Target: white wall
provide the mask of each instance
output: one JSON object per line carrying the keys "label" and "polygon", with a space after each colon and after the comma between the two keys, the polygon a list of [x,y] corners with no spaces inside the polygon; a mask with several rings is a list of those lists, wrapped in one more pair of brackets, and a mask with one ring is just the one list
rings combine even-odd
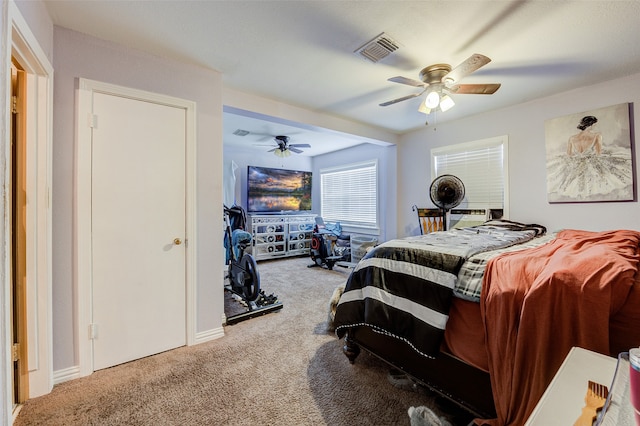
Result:
{"label": "white wall", "polygon": [[220,329],[223,315],[222,272],[223,261],[217,263],[214,259],[223,259],[221,225],[222,221],[222,127],[221,76],[218,72],[182,62],[164,59],[62,28],[54,26],[54,57],[55,79],[54,91],[53,162],[53,295],[54,371],[77,365],[77,351],[75,310],[73,249],[74,233],[74,151],[75,107],[74,99],[79,77],[182,98],[196,102],[197,198],[196,226],[198,243],[197,274],[197,332]]}
{"label": "white wall", "polygon": [[29,1],[17,0],[15,2],[21,14],[29,26],[29,28],[38,41],[40,46],[51,63],[53,62],[53,23],[43,2],[41,1]]}
{"label": "white wall", "polygon": [[[545,120],[621,103],[640,103],[640,91],[634,89],[640,86],[640,74],[574,90],[500,110],[437,125],[437,130],[432,127],[401,136],[398,147],[398,219],[398,236],[416,235],[418,231],[416,215],[411,210],[411,205],[430,206],[428,191],[430,180],[430,148],[504,135],[509,137],[510,209],[510,219],[521,222],[536,223],[546,226],[549,231],[570,228],[596,231],[625,228],[640,230],[640,207],[638,202],[551,204],[547,203],[545,143]],[[638,148],[635,152],[635,168],[639,164]],[[638,141],[638,132],[637,128],[631,137]],[[464,102],[463,95],[458,102]]]}

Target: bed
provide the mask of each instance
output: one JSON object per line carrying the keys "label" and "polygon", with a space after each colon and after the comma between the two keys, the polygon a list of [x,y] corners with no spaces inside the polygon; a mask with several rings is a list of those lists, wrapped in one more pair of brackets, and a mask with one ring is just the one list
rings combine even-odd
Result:
{"label": "bed", "polygon": [[435,233],[385,242],[368,253],[353,270],[336,310],[334,324],[338,337],[344,337],[344,353],[354,363],[361,347],[379,357],[475,414],[479,423],[498,425],[523,424],[570,349],[575,346],[613,355],[640,344],[640,307],[639,262],[640,232],[628,230],[597,232],[569,230],[548,234],[543,226],[493,220],[479,226]]}

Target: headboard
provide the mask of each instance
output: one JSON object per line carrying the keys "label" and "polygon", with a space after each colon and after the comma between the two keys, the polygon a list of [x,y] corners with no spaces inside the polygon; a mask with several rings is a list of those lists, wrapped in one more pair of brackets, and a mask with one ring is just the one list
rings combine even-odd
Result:
{"label": "headboard", "polygon": [[461,228],[480,225],[489,220],[489,209],[480,208],[478,209],[451,209],[449,216],[449,225],[448,229]]}

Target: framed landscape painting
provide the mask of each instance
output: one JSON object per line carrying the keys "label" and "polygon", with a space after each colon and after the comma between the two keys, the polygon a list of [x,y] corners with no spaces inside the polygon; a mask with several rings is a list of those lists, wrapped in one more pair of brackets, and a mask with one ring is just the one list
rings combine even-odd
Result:
{"label": "framed landscape painting", "polygon": [[546,162],[548,203],[554,203],[628,201],[635,201],[635,185],[634,150],[630,124],[631,104],[625,103],[573,114],[545,121]]}

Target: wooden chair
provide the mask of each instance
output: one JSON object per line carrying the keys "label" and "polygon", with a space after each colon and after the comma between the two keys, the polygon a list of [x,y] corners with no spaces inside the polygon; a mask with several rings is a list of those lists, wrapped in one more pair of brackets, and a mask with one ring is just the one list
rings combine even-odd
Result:
{"label": "wooden chair", "polygon": [[416,208],[417,210],[418,218],[420,226],[420,231],[422,235],[434,232],[443,230],[443,221],[442,212],[440,209],[430,208]]}

